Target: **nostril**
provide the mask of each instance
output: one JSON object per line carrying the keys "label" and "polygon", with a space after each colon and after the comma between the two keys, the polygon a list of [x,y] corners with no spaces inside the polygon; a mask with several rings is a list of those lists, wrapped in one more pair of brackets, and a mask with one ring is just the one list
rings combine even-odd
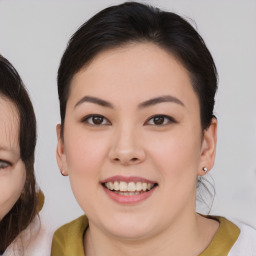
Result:
{"label": "nostril", "polygon": [[119,161],[124,162],[130,163],[129,162],[131,163],[136,162],[139,160],[139,159],[135,157],[130,159],[129,161],[129,159],[123,160],[121,160],[121,159],[117,157],[118,158],[114,158],[113,161],[116,162],[121,162]]}

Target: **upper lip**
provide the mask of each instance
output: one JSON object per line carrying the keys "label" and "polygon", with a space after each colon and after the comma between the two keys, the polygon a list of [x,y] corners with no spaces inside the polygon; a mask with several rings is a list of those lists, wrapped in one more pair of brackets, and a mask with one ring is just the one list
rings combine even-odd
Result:
{"label": "upper lip", "polygon": [[131,182],[141,182],[154,184],[158,182],[156,182],[142,177],[135,176],[131,176],[127,177],[128,176],[115,175],[117,176],[112,176],[101,181],[101,183],[105,183],[109,182],[120,181],[118,182],[123,181],[128,183]]}

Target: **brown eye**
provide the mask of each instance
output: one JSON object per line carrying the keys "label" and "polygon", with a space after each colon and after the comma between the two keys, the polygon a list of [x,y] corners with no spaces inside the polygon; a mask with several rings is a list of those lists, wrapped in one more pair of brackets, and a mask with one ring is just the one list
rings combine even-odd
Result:
{"label": "brown eye", "polygon": [[151,125],[160,126],[167,125],[173,123],[177,123],[175,119],[170,116],[164,115],[156,115],[152,117],[146,122],[146,124]]}
{"label": "brown eye", "polygon": [[105,119],[101,116],[95,116],[91,118],[93,119],[92,120],[93,124],[98,125],[102,124],[104,120]]}
{"label": "brown eye", "polygon": [[160,125],[164,124],[165,120],[166,119],[162,116],[157,116],[152,119],[154,120],[152,120],[155,125]]}
{"label": "brown eye", "polygon": [[90,115],[86,117],[82,120],[83,123],[87,123],[91,125],[97,126],[104,125],[109,125],[110,123],[104,116],[100,115]]}

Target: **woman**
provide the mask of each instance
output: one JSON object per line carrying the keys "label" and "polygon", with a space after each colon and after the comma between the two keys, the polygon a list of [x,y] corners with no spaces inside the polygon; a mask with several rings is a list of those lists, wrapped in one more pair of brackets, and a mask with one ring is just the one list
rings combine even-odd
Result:
{"label": "woman", "polygon": [[40,231],[40,222],[37,214],[43,205],[44,197],[41,191],[37,192],[34,171],[34,154],[36,142],[36,121],[33,107],[20,77],[14,67],[5,58],[0,55],[0,129],[0,191],[1,195],[0,200],[0,255],[7,256],[34,255],[36,251],[32,249],[34,245],[31,241],[35,241]]}
{"label": "woman", "polygon": [[[61,124],[57,126],[58,145],[57,150],[57,161],[62,174],[69,176],[73,192],[80,206],[86,214],[56,231],[52,244],[52,255],[167,255],[197,256],[236,255],[255,255],[255,231],[244,225],[236,225],[223,217],[205,216],[196,213],[195,207],[197,179],[204,176],[213,166],[216,151],[217,121],[213,114],[215,92],[217,88],[217,73],[212,57],[200,36],[189,23],[176,14],[162,11],[142,4],[131,2],[108,8],[97,14],[82,26],[72,37],[61,61],[58,76],[58,90],[60,102]],[[245,239],[248,235],[252,241]]]}

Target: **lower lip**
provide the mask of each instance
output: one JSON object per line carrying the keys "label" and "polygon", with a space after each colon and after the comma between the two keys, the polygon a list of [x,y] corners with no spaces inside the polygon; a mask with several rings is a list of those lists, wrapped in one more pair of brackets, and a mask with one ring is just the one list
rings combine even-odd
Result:
{"label": "lower lip", "polygon": [[156,187],[153,188],[149,191],[145,192],[135,195],[121,195],[116,193],[112,191],[111,191],[103,186],[103,188],[107,195],[114,201],[120,204],[134,204],[139,203],[145,200],[151,196],[154,191],[155,191]]}

